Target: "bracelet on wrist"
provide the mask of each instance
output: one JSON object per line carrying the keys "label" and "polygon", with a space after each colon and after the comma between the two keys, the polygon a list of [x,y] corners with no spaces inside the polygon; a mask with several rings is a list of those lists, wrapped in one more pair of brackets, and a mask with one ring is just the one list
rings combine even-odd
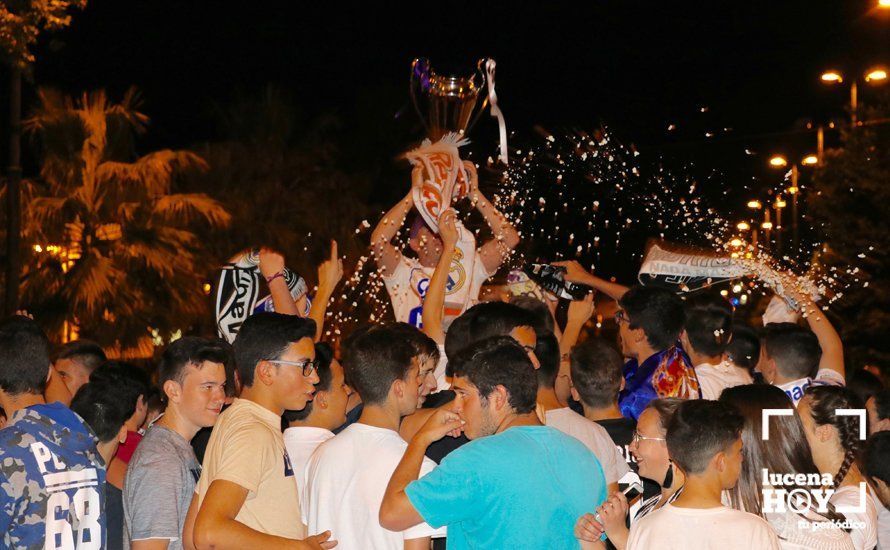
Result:
{"label": "bracelet on wrist", "polygon": [[267,284],[271,284],[275,279],[280,278],[284,279],[284,273],[283,271],[279,271],[271,276],[265,278]]}

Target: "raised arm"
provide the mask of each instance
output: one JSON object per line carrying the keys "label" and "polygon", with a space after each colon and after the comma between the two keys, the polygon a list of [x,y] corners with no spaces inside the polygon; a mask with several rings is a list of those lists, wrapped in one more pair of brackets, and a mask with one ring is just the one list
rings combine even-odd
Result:
{"label": "raised arm", "polygon": [[331,256],[318,266],[318,288],[308,316],[316,322],[316,329],[315,342],[321,341],[323,333],[323,326],[328,305],[336,287],[343,275],[343,262],[338,256],[338,246],[336,241],[331,240]]}
{"label": "raised arm", "polygon": [[270,249],[264,248],[260,250],[259,259],[259,264],[260,272],[267,282],[272,298],[274,308],[276,312],[289,315],[296,315],[300,314],[287,286],[284,276],[285,261],[282,255]]}
{"label": "raised arm", "polygon": [[570,353],[577,341],[583,328],[592,316],[595,311],[593,300],[594,296],[592,292],[582,300],[573,301],[569,304],[566,327],[560,340],[560,347],[561,361],[567,361]]}
{"label": "raised arm", "polygon": [[414,187],[422,184],[423,169],[420,165],[412,169],[412,187],[404,198],[395,205],[385,214],[372,233],[371,240],[371,249],[376,258],[379,270],[383,276],[389,276],[395,269],[402,257],[401,252],[390,243],[402,226],[408,213],[414,205],[413,194]]}
{"label": "raised arm", "polygon": [[423,303],[422,314],[423,332],[440,345],[444,345],[445,334],[442,327],[444,314],[444,304],[449,273],[458,237],[458,230],[456,226],[456,212],[449,207],[439,216],[439,224],[440,236],[443,242],[443,250],[433,275],[430,280]]}
{"label": "raised arm", "polygon": [[495,237],[479,248],[481,258],[488,273],[494,273],[509,256],[511,252],[520,243],[520,235],[513,225],[495,207],[480,191],[478,187],[478,177],[475,167],[472,162],[464,161],[464,165],[470,179],[470,198],[472,203],[484,218]]}
{"label": "raised arm", "polygon": [[463,422],[456,413],[439,408],[426,422],[410,441],[405,453],[392,475],[386,489],[379,513],[379,524],[387,530],[402,531],[423,522],[423,518],[411,503],[406,492],[407,485],[419,478],[422,465],[426,450],[430,444],[449,434],[457,436],[462,429]]}
{"label": "raised arm", "polygon": [[817,337],[822,353],[819,365],[820,370],[825,369],[834,371],[839,374],[841,378],[845,378],[845,371],[843,345],[841,338],[825,314],[813,300],[806,291],[802,290],[795,281],[785,282],[785,288],[800,305],[802,315],[804,316],[810,328]]}
{"label": "raised arm", "polygon": [[589,286],[617,301],[621,298],[628,289],[626,286],[610,282],[590,273],[586,270],[575,260],[555,262],[552,264],[566,268],[565,280],[571,282]]}

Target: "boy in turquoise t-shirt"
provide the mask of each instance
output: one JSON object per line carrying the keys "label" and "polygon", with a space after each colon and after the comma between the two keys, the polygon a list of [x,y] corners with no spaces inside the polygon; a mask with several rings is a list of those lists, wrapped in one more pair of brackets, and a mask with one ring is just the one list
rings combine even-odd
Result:
{"label": "boy in turquoise t-shirt", "polygon": [[[448,525],[448,548],[497,548],[560,549],[578,547],[573,531],[577,518],[598,506],[606,498],[606,484],[602,468],[594,455],[579,441],[539,422],[535,412],[537,384],[534,368],[525,351],[510,337],[494,337],[471,345],[451,359],[454,375],[452,387],[457,397],[448,410],[438,410],[414,437],[389,483],[380,511],[381,525],[388,529],[402,530],[424,521],[434,527]],[[438,467],[421,479],[417,480],[426,446],[448,434],[457,436],[462,430],[472,441],[446,457]]]}

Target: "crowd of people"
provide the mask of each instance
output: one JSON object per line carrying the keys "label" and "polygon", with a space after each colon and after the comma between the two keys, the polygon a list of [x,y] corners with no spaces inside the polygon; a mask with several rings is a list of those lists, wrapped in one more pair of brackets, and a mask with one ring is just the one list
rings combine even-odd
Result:
{"label": "crowd of people", "polygon": [[[336,347],[321,341],[325,305],[343,271],[335,256],[319,269],[324,296],[313,302],[314,315],[301,316],[285,291],[274,294],[276,311],[248,316],[231,345],[217,337],[185,336],[160,349],[151,369],[106,358],[103,348],[84,339],[53,348],[38,321],[19,314],[0,324],[0,402],[7,420],[0,432],[0,530],[3,548],[252,549],[280,548],[407,549],[689,549],[890,549],[890,390],[883,389],[881,373],[846,372],[841,338],[809,297],[796,293],[793,301],[806,315],[797,319],[792,311],[758,329],[744,325],[725,298],[710,289],[682,296],[657,286],[624,286],[592,274],[576,262],[560,262],[566,280],[591,287],[594,292],[570,303],[563,323],[557,321],[554,297],[513,296],[479,301],[480,290],[518,245],[518,233],[479,191],[472,179],[473,202],[495,236],[477,248],[452,209],[441,213],[438,234],[417,220],[411,225],[410,254],[392,243],[413,208],[410,193],[385,216],[372,235],[372,248],[393,303],[395,322],[368,324],[343,337]],[[262,272],[270,286],[280,284],[283,260],[265,251]],[[617,342],[595,335],[591,320],[597,311],[617,326]]]}

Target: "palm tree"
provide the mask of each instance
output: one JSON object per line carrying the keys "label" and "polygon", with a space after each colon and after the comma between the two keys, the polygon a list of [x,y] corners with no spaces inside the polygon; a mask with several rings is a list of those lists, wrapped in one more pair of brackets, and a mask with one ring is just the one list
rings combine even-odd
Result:
{"label": "palm tree", "polygon": [[173,194],[173,186],[179,173],[207,169],[204,159],[189,151],[160,150],[135,159],[134,138],[144,132],[149,118],[138,111],[139,99],[134,89],[127,91],[120,103],[111,103],[103,91],[86,94],[76,100],[49,89],[40,89],[38,109],[25,122],[26,130],[39,140],[42,160],[39,181],[26,185],[24,234],[35,253],[25,269],[23,291],[26,302],[42,320],[55,329],[73,321],[81,333],[111,348],[113,354],[127,356],[150,354],[151,334],[166,336],[185,329],[210,313],[202,287],[210,264],[195,231],[215,231],[228,225],[231,216],[219,203],[202,193]]}

